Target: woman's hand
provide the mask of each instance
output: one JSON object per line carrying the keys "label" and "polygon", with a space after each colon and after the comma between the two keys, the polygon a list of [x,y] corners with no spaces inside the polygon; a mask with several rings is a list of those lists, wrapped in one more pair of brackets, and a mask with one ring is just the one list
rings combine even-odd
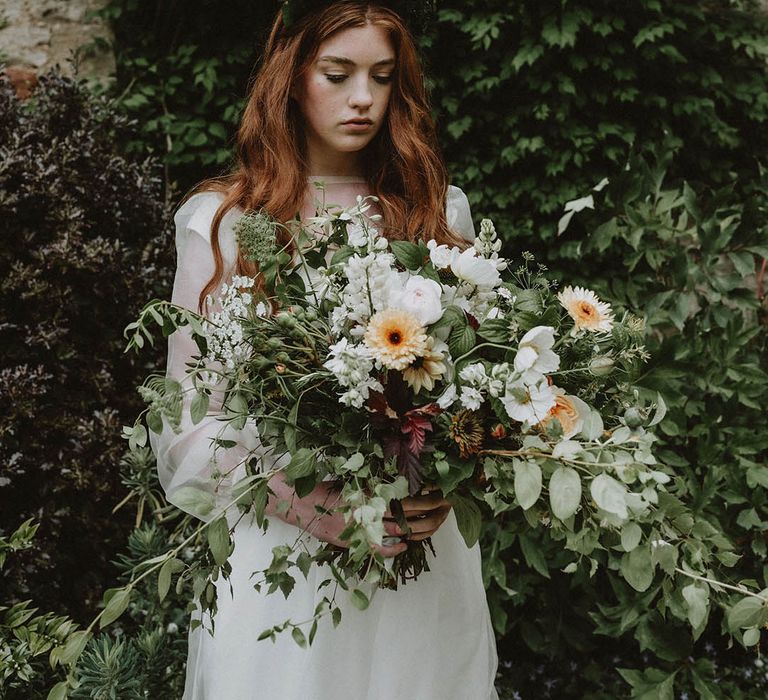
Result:
{"label": "woman's hand", "polygon": [[[265,511],[267,515],[274,516],[290,524],[305,530],[319,540],[344,548],[348,547],[349,542],[341,539],[340,535],[347,526],[343,514],[339,512],[321,513],[316,510],[315,505],[331,511],[340,503],[341,494],[331,481],[322,481],[305,497],[299,498],[292,487],[285,483],[283,473],[279,472],[270,480],[269,485],[274,494],[270,494]],[[372,548],[386,557],[393,557],[407,549],[407,543],[399,542],[388,546],[373,545]],[[281,512],[277,512],[277,502],[280,500],[289,502],[289,508]],[[385,523],[385,529],[388,534],[393,535],[391,523]]]}
{"label": "woman's hand", "polygon": [[398,526],[392,514],[388,509],[385,513],[385,529],[389,535],[403,536],[407,539],[416,541],[425,539],[432,536],[447,518],[452,506],[444,497],[436,485],[432,484],[424,484],[421,494],[403,499],[401,501],[406,520],[411,530],[410,534],[406,535]]}

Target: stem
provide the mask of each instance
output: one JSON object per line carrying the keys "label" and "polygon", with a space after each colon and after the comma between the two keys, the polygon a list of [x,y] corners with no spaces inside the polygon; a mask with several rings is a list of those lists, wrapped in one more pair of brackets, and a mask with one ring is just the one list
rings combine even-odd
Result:
{"label": "stem", "polygon": [[675,567],[675,571],[688,577],[697,580],[734,591],[761,600],[764,604],[768,604],[768,597],[755,593],[733,585],[728,584],[703,576],[688,572],[678,567]]}

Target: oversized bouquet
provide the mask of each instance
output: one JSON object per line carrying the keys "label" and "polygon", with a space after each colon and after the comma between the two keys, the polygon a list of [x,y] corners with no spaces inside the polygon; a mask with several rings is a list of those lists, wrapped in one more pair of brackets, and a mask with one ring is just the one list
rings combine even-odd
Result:
{"label": "oversized bouquet", "polygon": [[[630,379],[645,358],[642,320],[627,313],[620,318],[590,290],[568,286],[558,292],[529,254],[515,271],[499,254],[501,243],[490,220],[483,220],[477,240],[465,249],[421,241],[389,241],[376,230],[377,216],[366,214],[375,198],[359,198],[355,208],[322,212],[311,221],[315,232],[291,226],[291,246],[278,247],[278,223],[262,212],[247,212],[235,226],[239,246],[260,266],[258,278],[235,276],[222,290],[219,310],[205,318],[164,301],[152,301],[128,330],[133,346],[152,339],[149,322],[160,323],[165,334],[189,324],[201,354],[190,367],[193,422],[204,417],[213,385],[226,379],[226,419],[239,429],[255,418],[262,443],[287,456],[281,467],[262,464],[263,451],[247,460],[247,475],[236,485],[231,507],[252,512],[263,527],[270,480],[280,469],[300,497],[312,491],[321,480],[333,480],[342,495],[334,509],[344,513],[346,548],[323,543],[313,552],[290,546],[275,548],[272,566],[261,572],[263,584],[289,595],[294,581],[291,570],[327,565],[331,582],[351,592],[354,603],[364,609],[376,587],[395,588],[427,570],[430,556],[440,556],[429,540],[408,540],[408,551],[386,560],[372,545],[385,543],[384,513],[391,512],[408,533],[399,499],[418,493],[427,484],[436,485],[452,504],[458,527],[468,547],[477,543],[483,519],[519,508],[532,527],[546,527],[573,557],[564,570],[572,573],[584,559],[593,573],[598,564],[594,549],[622,547],[621,573],[638,591],[649,585],[656,564],[671,574],[677,557],[663,554],[664,530],[655,513],[671,475],[652,456],[653,434],[645,430],[663,418],[663,401],[642,405]],[[154,376],[146,384],[149,429],[162,430],[161,413],[177,421],[184,396],[179,382]],[[226,517],[215,512],[209,528],[211,575],[226,573],[231,544]],[[185,495],[199,510],[215,508],[210,491],[189,488]],[[316,612],[341,617],[331,597],[325,597]],[[205,585],[196,587],[204,609],[216,608]],[[147,438],[141,422],[128,433],[138,443]],[[264,634],[269,637],[293,624],[289,622]],[[219,439],[216,450],[233,446]]]}

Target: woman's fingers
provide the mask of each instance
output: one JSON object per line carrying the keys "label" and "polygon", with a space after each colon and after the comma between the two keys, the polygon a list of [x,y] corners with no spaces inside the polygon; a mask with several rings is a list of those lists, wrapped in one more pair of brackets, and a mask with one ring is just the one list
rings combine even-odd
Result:
{"label": "woman's fingers", "polygon": [[450,504],[449,506],[438,508],[423,515],[423,517],[418,517],[408,520],[408,524],[411,529],[411,534],[406,536],[408,539],[419,540],[432,536],[436,530],[440,527],[447,517],[450,511]]}
{"label": "woman's fingers", "polygon": [[[408,545],[404,542],[399,542],[399,543],[388,545],[389,544],[373,545],[373,549],[377,551],[387,558],[396,556],[407,550]],[[384,542],[387,542],[386,537]]]}

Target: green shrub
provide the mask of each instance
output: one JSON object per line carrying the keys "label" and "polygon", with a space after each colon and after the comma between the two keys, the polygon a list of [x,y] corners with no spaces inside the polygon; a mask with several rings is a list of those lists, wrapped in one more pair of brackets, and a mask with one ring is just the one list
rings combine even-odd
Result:
{"label": "green shrub", "polygon": [[[162,197],[159,165],[146,157],[125,157],[120,144],[135,137],[135,125],[103,98],[94,98],[82,84],[53,72],[42,76],[33,100],[19,103],[7,78],[0,81],[0,325],[0,341],[3,351],[0,385],[5,410],[0,418],[0,528],[10,529],[31,516],[41,525],[34,547],[17,558],[0,581],[0,600],[11,602],[23,595],[50,609],[60,609],[82,620],[91,613],[110,572],[109,558],[131,524],[110,514],[120,497],[119,464],[124,448],[120,435],[122,423],[130,421],[141,403],[134,388],[147,369],[123,353],[122,329],[149,297],[167,293],[173,269],[170,215]],[[162,362],[164,350],[159,350],[148,362]]]}

